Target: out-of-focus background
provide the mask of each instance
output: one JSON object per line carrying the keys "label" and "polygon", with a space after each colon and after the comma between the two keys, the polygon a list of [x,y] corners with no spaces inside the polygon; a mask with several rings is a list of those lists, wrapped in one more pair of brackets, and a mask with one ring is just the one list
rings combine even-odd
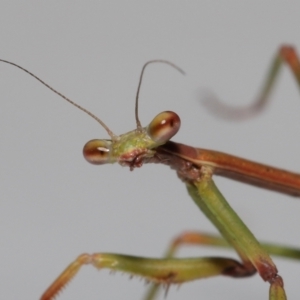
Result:
{"label": "out-of-focus background", "polygon": [[[272,59],[281,44],[288,43],[300,49],[300,34],[299,2],[265,1],[254,2],[226,1],[199,1],[111,2],[107,1],[19,2],[8,1],[1,4],[0,17],[0,58],[10,60],[27,68],[57,89],[101,118],[117,135],[135,128],[134,101],[142,64],[151,59],[167,59],[177,64],[188,73],[184,77],[166,65],[151,65],[146,71],[140,95],[140,119],[145,126],[156,114],[164,110],[175,110],[181,117],[182,127],[174,140],[186,144],[223,151],[257,161],[299,172],[299,126],[300,100],[299,89],[286,66],[282,71],[268,108],[257,117],[241,122],[226,121],[211,115],[204,108],[201,102],[210,91],[229,104],[246,105],[252,102],[259,89]],[[184,230],[193,229],[216,233],[215,229],[189,198],[183,185],[172,171],[165,166],[147,165],[132,172],[117,165],[93,166],[86,163],[80,152],[85,142],[93,138],[108,138],[107,133],[94,120],[65,102],[32,78],[14,67],[0,63],[0,169],[0,298],[8,300],[23,299],[37,299],[60,272],[82,252],[111,252],[160,258],[171,239]],[[216,183],[234,208],[259,239],[300,247],[298,235],[300,203],[297,199],[216,177]],[[112,275],[106,270],[99,272],[89,266],[84,268],[58,299],[141,299],[145,288],[144,281],[118,274]],[[269,286],[257,275],[247,279],[215,278],[184,284],[179,288],[171,286],[167,299],[222,299],[267,299]],[[300,262],[274,258],[284,280],[289,299],[296,299],[299,295]],[[197,256],[218,255],[236,257],[235,252],[206,248],[184,248],[179,256]]]}

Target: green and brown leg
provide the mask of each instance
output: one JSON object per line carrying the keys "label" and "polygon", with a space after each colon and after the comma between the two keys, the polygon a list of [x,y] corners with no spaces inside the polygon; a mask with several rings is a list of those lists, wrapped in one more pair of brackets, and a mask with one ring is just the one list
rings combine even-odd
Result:
{"label": "green and brown leg", "polygon": [[54,299],[61,291],[73,278],[78,272],[83,265],[92,265],[98,269],[102,269],[107,268],[111,270],[125,272],[134,276],[139,276],[143,278],[147,281],[159,284],[167,288],[172,284],[180,284],[193,280],[221,275],[236,277],[242,277],[251,275],[256,271],[252,268],[247,269],[245,266],[233,259],[216,257],[192,258],[180,259],[176,258],[164,259],[155,259],[132,256],[107,253],[97,253],[95,254],[82,254],[64,270],[61,274],[46,291],[42,296],[40,300],[49,300]]}

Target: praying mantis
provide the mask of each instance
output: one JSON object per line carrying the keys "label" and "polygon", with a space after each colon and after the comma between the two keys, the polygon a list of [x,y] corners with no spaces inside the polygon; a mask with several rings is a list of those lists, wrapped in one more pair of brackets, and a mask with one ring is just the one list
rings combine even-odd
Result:
{"label": "praying mantis", "polygon": [[[172,284],[180,284],[188,281],[220,275],[235,277],[246,277],[258,272],[262,279],[270,283],[269,300],[287,299],[284,288],[283,280],[269,254],[279,255],[291,258],[300,258],[300,250],[271,244],[260,244],[248,228],[230,206],[213,181],[213,175],[219,175],[292,196],[300,197],[300,174],[293,173],[250,161],[220,152],[197,148],[170,141],[180,128],[180,118],[175,112],[167,111],[158,114],[147,127],[142,127],[138,117],[138,97],[145,68],[151,63],[164,63],[173,67],[182,73],[183,71],[175,65],[167,61],[161,60],[150,61],[143,66],[137,92],[135,111],[137,128],[131,132],[117,136],[97,117],[55,90],[32,73],[16,64],[5,60],[0,61],[15,66],[29,74],[67,101],[83,111],[99,122],[111,138],[111,140],[90,140],[83,148],[84,157],[88,162],[98,165],[116,162],[133,170],[147,163],[157,163],[166,165],[175,170],[178,176],[185,184],[189,194],[199,208],[218,229],[222,237],[207,235],[197,232],[188,232],[178,236],[170,246],[164,258],[155,259],[108,253],[82,254],[63,271],[42,296],[41,300],[50,300],[55,298],[58,294],[77,273],[83,265],[90,264],[99,269],[104,268],[140,276],[153,283],[144,299],[154,299],[160,286],[168,287]],[[263,89],[258,101],[249,108],[240,110],[226,106],[217,102],[213,102],[210,107],[214,112],[231,117],[252,114],[262,109],[266,103],[281,65],[285,62],[290,68],[300,86],[300,63],[295,49],[289,46],[283,46],[279,51],[272,64]],[[183,258],[175,258],[177,249],[185,244],[208,245],[219,247],[233,247],[239,256],[240,261],[225,257]]]}

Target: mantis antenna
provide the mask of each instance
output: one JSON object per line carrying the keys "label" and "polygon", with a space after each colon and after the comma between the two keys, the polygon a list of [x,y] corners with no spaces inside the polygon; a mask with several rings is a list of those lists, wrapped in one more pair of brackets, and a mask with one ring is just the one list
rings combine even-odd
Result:
{"label": "mantis antenna", "polygon": [[[37,76],[31,72],[17,64],[14,63],[6,60],[0,59],[0,61],[9,64],[18,68],[25,72],[37,80],[45,86],[52,91],[71,104],[87,114],[97,121],[107,132],[112,139],[113,140],[115,140],[119,137],[113,133],[109,128],[102,120],[92,113],[83,107],[79,105],[61,93],[56,90]],[[144,64],[144,65],[141,72],[136,96],[135,109],[135,115],[137,127],[137,130],[142,130],[142,126],[140,121],[138,117],[138,104],[139,94],[143,76],[146,66],[150,64],[151,63],[164,63],[169,65],[178,70],[180,73],[185,74],[185,72],[177,66],[174,64],[166,60],[151,60]]]}
{"label": "mantis antenna", "polygon": [[137,130],[141,131],[142,130],[142,126],[138,116],[138,106],[139,94],[143,76],[145,69],[149,64],[154,63],[162,63],[167,64],[179,71],[181,74],[185,75],[185,72],[180,68],[174,64],[166,60],[151,60],[144,64],[144,65],[141,72],[138,86],[137,90],[135,106],[135,117],[137,126]]}
{"label": "mantis antenna", "polygon": [[67,97],[62,94],[46,83],[38,77],[26,69],[12,62],[6,60],[0,59],[0,61],[14,66],[18,68],[27,73],[43,84],[45,86],[58,95],[71,104],[87,114],[97,121],[107,132],[112,139],[113,140],[115,140],[117,137],[108,127],[104,122],[95,115],[86,109],[82,107]]}

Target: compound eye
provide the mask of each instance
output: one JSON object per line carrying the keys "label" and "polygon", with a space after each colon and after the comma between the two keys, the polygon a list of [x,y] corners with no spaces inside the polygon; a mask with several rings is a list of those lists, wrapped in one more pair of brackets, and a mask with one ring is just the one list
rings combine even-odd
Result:
{"label": "compound eye", "polygon": [[94,139],[86,143],[83,149],[83,153],[84,157],[89,163],[97,165],[102,164],[109,163],[110,155],[110,151],[111,141],[107,140],[100,140]]}
{"label": "compound eye", "polygon": [[156,116],[147,127],[147,131],[149,135],[153,140],[159,144],[163,144],[172,138],[178,131],[180,127],[181,122],[179,116],[175,113],[171,111],[164,111]]}

